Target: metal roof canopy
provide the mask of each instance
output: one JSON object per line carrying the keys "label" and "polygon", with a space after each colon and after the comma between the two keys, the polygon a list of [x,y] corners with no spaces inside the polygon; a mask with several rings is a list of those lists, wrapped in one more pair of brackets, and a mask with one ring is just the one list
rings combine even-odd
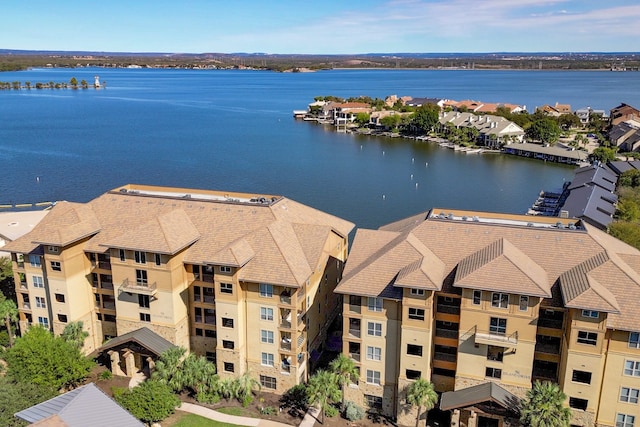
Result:
{"label": "metal roof canopy", "polygon": [[110,340],[96,351],[101,353],[128,342],[134,342],[158,356],[159,356],[166,351],[176,346],[156,333],[146,327],[144,327],[134,331],[121,335]]}
{"label": "metal roof canopy", "polygon": [[518,413],[520,404],[520,399],[495,383],[491,382],[481,384],[452,392],[446,392],[442,394],[440,405],[440,410],[450,410],[462,408],[489,401],[496,403],[505,409]]}

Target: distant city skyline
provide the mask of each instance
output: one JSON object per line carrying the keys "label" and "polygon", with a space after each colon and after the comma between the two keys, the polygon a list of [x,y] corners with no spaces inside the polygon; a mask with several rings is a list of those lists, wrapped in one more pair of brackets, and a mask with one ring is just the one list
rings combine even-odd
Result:
{"label": "distant city skyline", "polygon": [[637,0],[611,0],[606,2],[591,0],[365,0],[310,2],[295,0],[278,0],[271,2],[256,0],[237,0],[229,2],[194,0],[179,2],[164,0],[109,1],[96,3],[74,0],[55,2],[48,0],[10,0],[2,4],[3,23],[0,27],[0,48],[9,49],[115,52],[218,53],[323,54],[477,52],[635,52],[639,50],[640,28],[640,5]]}

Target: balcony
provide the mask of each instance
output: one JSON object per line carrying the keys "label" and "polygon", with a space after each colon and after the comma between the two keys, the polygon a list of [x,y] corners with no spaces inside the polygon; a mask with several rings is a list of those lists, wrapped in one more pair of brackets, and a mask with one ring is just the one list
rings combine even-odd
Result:
{"label": "balcony", "polygon": [[203,282],[214,283],[214,274],[212,273],[203,273],[202,276],[202,280]]}
{"label": "balcony", "polygon": [[361,330],[359,329],[349,329],[349,336],[357,338],[360,338],[361,336]]}
{"label": "balcony", "polygon": [[361,354],[359,353],[349,353],[349,357],[354,361],[356,362],[360,362],[361,356]]}
{"label": "balcony", "polygon": [[458,339],[458,330],[447,329],[441,328],[436,328],[436,332],[435,333],[436,337],[446,338],[453,339]]}
{"label": "balcony", "polygon": [[563,324],[563,320],[562,319],[540,318],[538,320],[538,327],[541,327],[553,329],[562,329]]}
{"label": "balcony", "polygon": [[22,306],[23,309],[26,310],[31,310],[31,307],[29,302],[24,302]]}
{"label": "balcony", "polygon": [[20,289],[23,290],[27,290],[28,288],[28,286],[26,281],[20,281]]}
{"label": "balcony", "polygon": [[535,352],[543,353],[548,354],[559,355],[560,351],[560,343],[555,344],[553,343],[549,343],[537,342],[535,346]]}
{"label": "balcony", "polygon": [[292,303],[292,299],[290,293],[282,292],[279,297],[281,305],[282,304],[287,305],[291,305]]}
{"label": "balcony", "polygon": [[518,343],[518,335],[517,331],[512,334],[507,336],[506,334],[498,331],[475,331],[475,344],[482,344],[499,346],[509,348],[515,348]]}
{"label": "balcony", "polygon": [[113,283],[109,282],[101,282],[101,284],[100,284],[102,289],[113,290]]}
{"label": "balcony", "polygon": [[351,313],[360,314],[361,312],[361,306],[359,305],[355,305],[349,304],[349,306],[348,311]]}
{"label": "balcony", "polygon": [[98,263],[97,264],[99,269],[110,270],[111,270],[111,266],[110,262],[104,261],[98,261]]}
{"label": "balcony", "polygon": [[453,362],[455,363],[457,358],[456,354],[447,353],[441,352],[434,352],[434,360],[437,360],[449,362]]}
{"label": "balcony", "polygon": [[151,284],[147,284],[138,282],[131,282],[127,277],[122,283],[120,290],[125,292],[132,293],[154,296],[157,292],[157,285],[155,282]]}
{"label": "balcony", "polygon": [[460,307],[459,305],[455,305],[439,303],[436,306],[436,311],[440,313],[444,313],[451,314],[459,315],[460,313]]}

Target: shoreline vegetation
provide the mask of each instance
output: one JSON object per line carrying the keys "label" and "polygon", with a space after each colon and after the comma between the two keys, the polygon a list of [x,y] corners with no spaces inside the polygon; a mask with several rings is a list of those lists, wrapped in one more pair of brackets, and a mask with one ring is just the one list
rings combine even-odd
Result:
{"label": "shoreline vegetation", "polygon": [[87,89],[91,87],[98,89],[106,87],[106,82],[100,83],[97,76],[95,82],[90,84],[84,79],[78,82],[76,78],[72,77],[69,82],[55,82],[51,81],[47,82],[37,82],[33,83],[29,81],[25,81],[24,84],[20,81],[16,81],[10,82],[0,81],[0,90],[20,90],[43,89]]}
{"label": "shoreline vegetation", "polygon": [[308,72],[335,69],[420,69],[443,70],[577,70],[640,71],[640,58],[634,53],[439,53],[401,53],[379,54],[328,55],[241,53],[228,54],[220,53],[185,54],[159,53],[129,53],[26,51],[0,49],[0,71],[19,71],[31,68],[79,68],[88,67],[123,68],[215,69],[245,69],[284,72]]}

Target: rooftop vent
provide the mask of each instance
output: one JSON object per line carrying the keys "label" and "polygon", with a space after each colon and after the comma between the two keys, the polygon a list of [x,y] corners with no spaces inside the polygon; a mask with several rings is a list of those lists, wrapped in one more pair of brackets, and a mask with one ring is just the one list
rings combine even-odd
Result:
{"label": "rooftop vent", "polygon": [[473,216],[473,221],[478,222],[480,221],[480,218],[477,216]]}

